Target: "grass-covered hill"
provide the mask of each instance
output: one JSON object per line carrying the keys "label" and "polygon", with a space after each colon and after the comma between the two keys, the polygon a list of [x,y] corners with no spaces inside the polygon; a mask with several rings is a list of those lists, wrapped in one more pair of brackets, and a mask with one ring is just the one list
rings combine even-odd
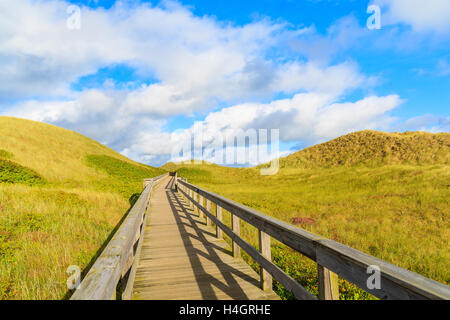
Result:
{"label": "grass-covered hill", "polygon": [[436,134],[423,132],[388,133],[370,130],[366,130],[345,135],[331,141],[307,148],[281,159],[280,163],[280,167],[303,168],[363,165],[368,166],[393,165],[403,165],[407,164],[414,165],[450,164],[450,133],[440,133]]}
{"label": "grass-covered hill", "polygon": [[61,299],[67,294],[66,281],[68,276],[65,272],[69,265],[78,265],[83,270],[90,262],[130,207],[130,199],[135,199],[135,194],[142,192],[142,179],[164,174],[164,169],[155,168],[134,162],[101,144],[82,135],[55,126],[27,120],[5,117],[0,117],[0,299]]}
{"label": "grass-covered hill", "polygon": [[[208,164],[197,165],[169,164],[163,167],[171,170],[178,169],[178,173],[193,183],[314,233],[330,238],[448,285],[450,281],[450,165],[450,133],[433,134],[424,132],[396,133],[392,134],[372,131],[361,131],[298,152],[280,160],[281,168],[277,175],[261,176],[258,168],[231,168]],[[282,246],[274,244],[271,249],[274,261],[313,293],[317,293],[317,273],[315,264]],[[371,299],[368,294],[340,279],[340,298],[345,299]],[[257,246],[257,232],[243,223],[240,230],[248,241]],[[281,287],[276,288],[281,297],[290,297]]]}

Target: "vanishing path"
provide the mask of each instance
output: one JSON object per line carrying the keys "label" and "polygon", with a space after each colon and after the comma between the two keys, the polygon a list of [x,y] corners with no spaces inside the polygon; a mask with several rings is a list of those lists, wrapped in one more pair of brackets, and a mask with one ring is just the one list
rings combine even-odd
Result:
{"label": "vanishing path", "polygon": [[173,190],[173,177],[167,177],[159,185],[152,196],[150,213],[146,223],[144,237],[132,293],[132,299],[153,299],[157,300],[178,299],[280,299],[273,291],[267,292],[260,289],[260,277],[254,270],[241,259],[235,259],[231,254],[231,248],[225,241],[217,239],[215,229],[206,225],[206,221],[193,212],[188,203],[179,193]]}

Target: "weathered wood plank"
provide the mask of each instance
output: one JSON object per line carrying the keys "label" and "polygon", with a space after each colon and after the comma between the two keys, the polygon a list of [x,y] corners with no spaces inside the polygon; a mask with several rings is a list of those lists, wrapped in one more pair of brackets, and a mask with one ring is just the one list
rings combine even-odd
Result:
{"label": "weathered wood plank", "polygon": [[[206,208],[208,212],[211,212],[211,202],[210,200],[206,200]],[[206,218],[207,226],[211,226],[211,221],[208,215]]]}
{"label": "weathered wood plank", "polygon": [[[136,251],[135,256],[127,281],[125,288],[125,289],[122,294],[122,300],[129,300],[131,297],[132,292],[138,263],[142,247],[143,241],[143,237],[142,235],[139,239],[138,245]],[[143,227],[145,224],[147,219],[148,213],[146,212],[144,216],[142,229],[143,231]]]}
{"label": "weathered wood plank", "polygon": [[318,264],[319,293],[319,299],[324,300],[339,300],[338,276],[326,268]]}
{"label": "weathered wood plank", "polygon": [[[232,220],[232,229],[235,235],[240,236],[240,220],[237,216],[233,215],[231,216]],[[233,252],[233,256],[236,258],[241,258],[241,255],[240,248],[236,242],[234,240],[232,244]]]}
{"label": "weathered wood plank", "polygon": [[[216,205],[216,216],[218,220],[218,221],[222,222],[223,218],[222,209],[220,206]],[[216,235],[218,239],[223,239],[223,232],[221,228],[219,228],[216,224]]]}
{"label": "weathered wood plank", "polygon": [[[203,202],[204,198],[200,195],[198,193],[198,202],[202,205],[200,206],[204,207],[204,200]],[[202,211],[198,211],[199,215],[203,220],[205,217]]]}
{"label": "weathered wood plank", "polygon": [[[270,236],[263,232],[264,231],[260,231],[258,232],[259,236],[259,248],[260,252],[267,260],[271,261],[271,245]],[[261,268],[260,273],[260,282],[261,288],[265,291],[273,290],[272,289],[272,277],[269,272],[268,273],[265,269]]]}

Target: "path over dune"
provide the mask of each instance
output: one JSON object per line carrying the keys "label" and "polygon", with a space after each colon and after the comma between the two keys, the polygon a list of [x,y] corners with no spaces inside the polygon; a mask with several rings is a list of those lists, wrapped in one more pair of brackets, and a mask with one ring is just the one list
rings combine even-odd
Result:
{"label": "path over dune", "polygon": [[153,193],[150,212],[145,228],[144,238],[133,288],[132,299],[253,299],[280,299],[273,291],[266,292],[260,289],[260,277],[254,270],[241,259],[235,259],[231,254],[231,248],[225,241],[217,238],[215,229],[206,225],[206,221],[194,213],[180,193],[173,190],[173,177],[167,177]]}

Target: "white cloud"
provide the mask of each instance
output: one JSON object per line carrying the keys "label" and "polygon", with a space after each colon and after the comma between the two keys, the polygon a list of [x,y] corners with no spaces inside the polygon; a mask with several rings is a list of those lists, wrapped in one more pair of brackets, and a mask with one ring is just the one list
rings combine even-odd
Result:
{"label": "white cloud", "polygon": [[409,25],[416,31],[432,31],[449,34],[450,32],[450,1],[446,0],[375,0],[374,3],[382,5],[387,8],[387,12],[382,14],[382,23],[392,24],[393,23],[404,23]]}
{"label": "white cloud", "polygon": [[349,62],[327,67],[321,67],[313,62],[303,64],[295,63],[288,63],[282,66],[274,85],[276,91],[280,91],[288,93],[297,92],[301,90],[312,91],[318,91],[334,95],[339,95],[349,90],[364,86],[369,87],[372,83],[373,79],[369,79],[360,73],[356,64]]}
{"label": "white cloud", "polygon": [[87,10],[82,11],[82,29],[76,31],[68,29],[66,25],[68,3],[61,1],[40,2],[21,0],[3,0],[0,4],[0,40],[0,97],[24,97],[39,95],[47,96],[69,94],[69,86],[72,81],[85,74],[96,72],[99,67],[129,58],[133,54],[132,48],[125,36],[114,27],[114,22],[102,11],[94,12]]}
{"label": "white cloud", "polygon": [[8,18],[0,21],[0,65],[0,98],[17,98],[64,96],[72,98],[76,95],[70,89],[70,85],[83,75],[93,74],[102,67],[122,63],[135,67],[139,75],[156,78],[159,82],[139,89],[129,95],[127,103],[133,112],[167,115],[203,110],[212,107],[216,101],[236,101],[261,97],[269,98],[279,92],[291,93],[303,90],[317,90],[338,93],[357,86],[365,80],[354,64],[346,63],[329,66],[292,59],[267,59],[266,55],[280,44],[311,31],[307,28],[291,30],[286,28],[285,24],[268,20],[256,21],[243,26],[221,23],[210,17],[196,17],[186,8],[172,2],[165,2],[167,7],[152,7],[148,5],[128,5],[124,2],[119,2],[109,10],[81,8],[81,30],[69,30],[66,25],[68,3],[63,1],[36,2],[28,0],[3,0],[0,9]]}
{"label": "white cloud", "polygon": [[[352,103],[340,103],[334,102],[334,97],[320,93],[297,94],[291,99],[278,100],[267,104],[254,103],[250,104],[242,104],[222,109],[221,111],[211,113],[202,121],[185,130],[180,130],[171,134],[158,132],[142,133],[126,151],[127,154],[139,159],[144,159],[150,155],[166,155],[166,159],[176,145],[189,145],[193,136],[201,129],[204,148],[219,134],[226,140],[226,136],[235,136],[240,130],[256,129],[279,129],[281,142],[301,141],[307,144],[325,141],[349,132],[367,129],[389,128],[394,119],[388,113],[403,102],[397,95],[382,97],[371,96]],[[264,158],[262,163],[269,158]]]}
{"label": "white cloud", "polygon": [[430,114],[425,114],[425,115],[414,117],[407,120],[402,126],[402,130],[411,130],[415,131],[417,130],[421,131],[438,132],[450,132],[450,116],[438,116]]}
{"label": "white cloud", "polygon": [[[212,17],[196,17],[187,9],[176,3],[165,1],[165,7],[152,7],[148,4],[130,5],[125,2],[119,2],[109,10],[81,8],[81,30],[69,30],[66,25],[68,3],[63,1],[36,2],[29,0],[3,0],[0,5],[1,20],[0,25],[0,97],[14,97],[25,98],[38,95],[43,97],[71,95],[70,85],[81,76],[94,73],[100,68],[113,64],[126,63],[136,68],[139,75],[155,77],[161,83],[147,88],[149,92],[141,91],[142,99],[155,94],[159,109],[164,109],[164,114],[184,108],[186,112],[207,107],[212,97],[224,100],[237,99],[258,93],[253,82],[245,79],[254,61],[265,61],[266,50],[275,46],[281,35],[286,32],[284,24],[266,20],[258,21],[242,26],[235,26],[218,22]],[[270,73],[259,74],[259,70],[252,70],[252,75],[270,83],[272,76],[280,72],[276,65]],[[141,99],[135,96],[130,98],[139,103]],[[180,102],[178,106],[170,105],[175,101]],[[151,102],[148,108],[156,107]]]}
{"label": "white cloud", "polygon": [[399,97],[395,95],[383,97],[369,97],[353,103],[334,103],[334,97],[318,93],[297,94],[291,99],[278,100],[268,104],[245,104],[223,109],[207,116],[204,122],[207,127],[212,126],[211,131],[227,129],[269,128],[280,129],[280,138],[284,141],[296,141],[301,140],[311,142],[332,138],[347,132],[384,126],[389,119],[385,114],[398,106],[402,102]]}

